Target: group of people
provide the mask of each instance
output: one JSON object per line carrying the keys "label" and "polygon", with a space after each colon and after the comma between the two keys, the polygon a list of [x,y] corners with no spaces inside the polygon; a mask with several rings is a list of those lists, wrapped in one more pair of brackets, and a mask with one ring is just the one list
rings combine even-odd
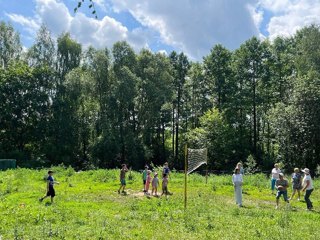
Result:
{"label": "group of people", "polygon": [[[159,197],[158,192],[159,182],[158,173],[154,172],[152,178],[152,172],[146,164],[145,168],[142,173],[143,187],[143,191],[145,195],[150,196],[149,190],[150,186],[150,184],[152,185],[151,196]],[[168,163],[166,162],[163,167],[162,176],[162,192],[161,196],[164,195],[171,195],[171,194],[168,190],[168,184],[169,180],[170,170],[168,166]],[[122,164],[122,167],[120,171],[120,188],[118,189],[118,193],[125,193],[126,182],[126,178],[125,176],[128,169],[126,165],[127,164]]]}
{"label": "group of people", "polygon": [[272,177],[271,182],[271,189],[273,194],[275,189],[277,190],[276,195],[276,208],[280,207],[279,206],[279,199],[282,195],[285,202],[289,203],[290,200],[292,200],[295,194],[298,193],[298,201],[300,201],[300,191],[305,192],[304,197],[307,206],[307,210],[313,210],[313,205],[310,199],[310,196],[313,191],[313,182],[310,173],[310,171],[307,167],[301,170],[304,174],[303,178],[299,168],[295,168],[291,178],[292,188],[292,194],[290,198],[288,198],[287,190],[289,186],[288,180],[284,178],[284,175],[279,167],[279,164],[276,163],[273,168],[271,174]]}
{"label": "group of people", "polygon": [[[288,191],[289,183],[287,179],[286,180],[279,166],[277,162],[271,172],[271,189],[273,195],[276,189],[276,210],[279,206],[279,200],[282,195],[284,200],[287,203],[292,200],[296,193],[298,194],[298,201],[300,201],[300,191],[305,192],[304,197],[307,206],[307,210],[313,210],[313,205],[310,199],[310,196],[313,191],[313,182],[308,167],[301,170],[304,174],[303,178],[299,168],[295,168],[291,178],[292,188],[292,193],[290,198],[288,198]],[[159,181],[157,172],[153,172],[153,179],[151,175],[152,173],[146,164],[144,171],[142,172],[143,188],[144,195],[150,196],[149,189],[151,183],[152,186],[151,195],[156,197],[160,196],[158,194]],[[232,177],[232,182],[234,186],[235,199],[236,203],[239,207],[242,207],[242,190],[244,170],[242,163],[238,162],[235,168]],[[42,202],[45,198],[50,197],[52,203],[55,196],[54,184],[59,184],[59,182],[55,181],[53,175],[53,171],[49,169],[47,179],[47,190],[45,195],[38,200]],[[170,170],[167,161],[164,165],[162,173],[162,195],[172,195],[168,190],[168,186]],[[126,173],[128,170],[126,164],[122,164],[122,167],[120,171],[120,188],[118,189],[118,193],[125,193],[126,181]]]}
{"label": "group of people", "polygon": [[[305,192],[304,197],[307,206],[307,210],[312,210],[313,206],[311,201],[310,196],[313,191],[313,182],[310,173],[310,171],[307,167],[301,170],[304,174],[303,178],[299,168],[295,168],[291,178],[292,188],[292,193],[290,198],[288,198],[288,191],[289,183],[287,179],[285,179],[284,175],[280,169],[277,162],[271,172],[271,189],[273,195],[276,189],[276,210],[279,206],[279,200],[282,195],[284,200],[287,204],[291,200],[292,200],[296,193],[298,194],[298,201],[300,201],[300,191]],[[234,186],[235,200],[237,205],[240,207],[242,206],[242,190],[243,178],[244,170],[241,161],[236,166],[233,173],[232,178],[232,182]]]}

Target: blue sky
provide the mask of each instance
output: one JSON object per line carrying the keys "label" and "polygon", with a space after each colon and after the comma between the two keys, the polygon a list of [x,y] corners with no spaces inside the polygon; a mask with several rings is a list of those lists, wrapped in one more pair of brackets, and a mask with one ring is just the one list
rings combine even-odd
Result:
{"label": "blue sky", "polygon": [[72,38],[79,42],[85,47],[91,45],[97,48],[107,47],[111,48],[115,42],[125,40],[138,52],[143,48],[147,48],[155,52],[169,52],[173,50],[187,54],[191,59],[201,61],[203,57],[209,54],[210,50],[215,44],[219,43],[232,50],[237,48],[245,41],[255,35],[261,39],[268,38],[272,40],[277,36],[290,36],[303,27],[313,23],[320,24],[320,0],[173,0],[94,0],[98,18],[96,20],[88,7],[90,0],[85,0],[83,5],[75,15],[73,10],[77,5],[78,0],[0,0],[0,20],[11,23],[20,34],[23,45],[27,48],[32,45],[37,32],[42,23],[46,24],[54,38],[58,36],[63,32],[70,32]]}

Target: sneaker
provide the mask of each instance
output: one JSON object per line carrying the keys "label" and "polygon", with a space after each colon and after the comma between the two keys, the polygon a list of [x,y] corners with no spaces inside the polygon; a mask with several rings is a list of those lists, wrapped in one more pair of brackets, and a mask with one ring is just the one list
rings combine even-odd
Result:
{"label": "sneaker", "polygon": [[278,206],[276,206],[275,209],[278,209]]}
{"label": "sneaker", "polygon": [[298,198],[297,201],[300,201],[300,198]]}

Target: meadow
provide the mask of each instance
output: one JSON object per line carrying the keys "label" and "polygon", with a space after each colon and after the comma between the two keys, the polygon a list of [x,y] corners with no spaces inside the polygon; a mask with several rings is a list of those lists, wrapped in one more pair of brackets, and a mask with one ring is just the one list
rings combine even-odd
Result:
{"label": "meadow", "polygon": [[153,197],[147,198],[142,194],[141,173],[137,172],[132,172],[130,181],[127,173],[127,195],[118,194],[119,182],[119,170],[95,170],[76,172],[71,168],[59,167],[52,168],[55,172],[54,178],[61,183],[55,186],[57,196],[54,203],[50,205],[50,198],[45,199],[42,203],[38,199],[45,194],[46,186],[45,178],[47,170],[20,169],[0,171],[0,239],[153,239],[292,239],[319,239],[320,233],[320,194],[319,190],[320,180],[314,179],[315,190],[311,196],[314,207],[314,211],[306,211],[306,204],[302,201],[292,200],[288,206],[281,198],[280,203],[280,209],[275,209],[275,196],[271,194],[269,178],[262,174],[244,175],[243,198],[244,207],[240,208],[235,205],[231,175],[210,175],[207,184],[205,177],[197,174],[188,175],[188,202],[186,211],[184,207],[184,174],[172,172],[169,182],[169,189],[174,195],[158,198]]}

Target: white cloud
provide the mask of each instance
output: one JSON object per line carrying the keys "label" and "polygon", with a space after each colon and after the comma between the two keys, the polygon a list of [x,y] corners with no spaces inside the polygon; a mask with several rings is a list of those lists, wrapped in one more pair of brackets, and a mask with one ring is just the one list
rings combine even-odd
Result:
{"label": "white cloud", "polygon": [[288,6],[292,4],[292,0],[261,0],[259,1],[260,3],[262,8],[267,9],[275,13],[279,14],[287,11],[288,10]]}
{"label": "white cloud", "polygon": [[[112,47],[115,42],[125,40],[137,51],[144,47],[148,47],[147,40],[151,35],[147,31],[143,31],[139,28],[128,31],[127,27],[114,19],[107,16],[100,20],[96,19],[91,16],[87,17],[83,13],[79,12],[73,17],[64,3],[58,0],[35,0],[35,16],[26,18],[28,17],[12,13],[6,15],[13,21],[23,26],[25,30],[27,30],[31,36],[35,36],[39,27],[43,22],[48,28],[55,39],[61,34],[65,32],[70,32],[72,38],[81,43],[84,47],[91,45],[97,48]],[[102,0],[94,1],[99,7],[103,6],[107,6]]]}
{"label": "white cloud", "polygon": [[69,30],[72,19],[72,17],[69,12],[68,8],[62,2],[54,0],[35,0],[36,4],[36,16],[41,22],[45,23],[52,33],[56,36],[60,34]]}
{"label": "white cloud", "polygon": [[31,18],[25,17],[24,16],[12,13],[13,14],[6,13],[7,16],[11,21],[19,24],[22,25],[29,34],[34,35],[37,31],[39,28],[39,23],[35,20]]}
{"label": "white cloud", "polygon": [[83,44],[85,46],[91,45],[98,48],[107,47],[105,46],[112,47],[113,43],[117,41],[126,40],[127,36],[127,28],[122,25],[118,22],[113,19],[106,16],[101,20],[97,20],[93,18],[87,17],[81,13],[77,13],[75,17],[71,20],[70,24],[70,28],[69,30],[72,36],[76,38],[76,40]]}
{"label": "white cloud", "polygon": [[112,0],[116,12],[128,11],[143,25],[159,32],[163,43],[173,46],[179,51],[183,51],[192,58],[199,59],[205,55],[207,55],[214,44],[221,43],[225,46],[232,49],[236,48],[243,42],[254,35],[258,35],[258,30],[255,25],[246,3],[238,0],[214,0],[189,1],[181,0],[152,0],[125,0],[121,1]]}
{"label": "white cloud", "polygon": [[[35,4],[34,11],[34,16],[30,17],[19,15],[15,13],[5,13],[10,20],[23,26],[29,35],[23,38],[34,37],[37,30],[42,23],[46,24],[55,38],[63,32],[71,32],[71,37],[85,46],[92,45],[97,48],[110,47],[117,41],[126,40],[137,52],[142,48],[151,48],[162,49],[167,52],[172,49],[186,53],[191,59],[200,60],[205,56],[209,54],[210,50],[215,44],[220,43],[230,49],[236,49],[245,41],[254,36],[273,38],[280,35],[287,36],[294,34],[299,29],[313,23],[320,24],[320,0],[249,0],[245,1],[237,0],[127,0],[95,0],[96,8],[105,11],[116,18],[106,16],[101,19],[96,19],[91,15],[87,16],[80,12],[73,14],[73,8],[69,10],[62,0],[33,0]],[[129,23],[131,17],[127,18],[129,12],[137,22]],[[115,20],[119,15],[122,22]],[[73,0],[75,7],[78,1]]]}
{"label": "white cloud", "polygon": [[260,2],[262,7],[266,10],[271,12],[273,15],[267,25],[267,29],[269,34],[269,38],[272,40],[278,36],[286,36],[286,37],[294,35],[296,31],[302,28],[311,24],[320,24],[320,16],[319,18],[320,10],[320,0],[312,0],[314,1],[306,0],[297,0],[293,1],[285,0],[281,1],[273,0],[261,0]]}

